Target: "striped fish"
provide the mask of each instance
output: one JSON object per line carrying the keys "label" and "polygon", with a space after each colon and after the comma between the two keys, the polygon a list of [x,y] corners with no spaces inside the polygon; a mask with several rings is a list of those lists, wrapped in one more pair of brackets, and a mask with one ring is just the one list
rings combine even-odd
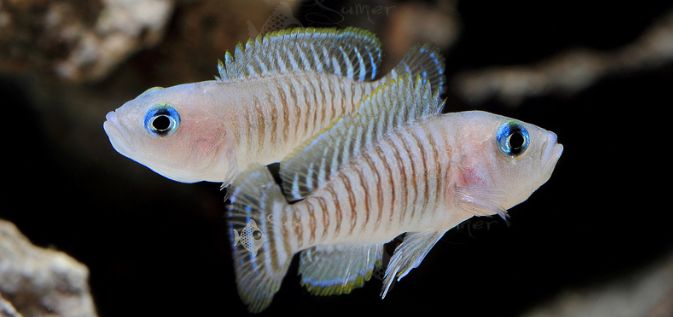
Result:
{"label": "striped fish", "polygon": [[[302,283],[311,293],[319,295],[343,294],[363,285],[381,263],[383,245],[403,233],[403,241],[396,249],[386,269],[381,297],[385,296],[391,284],[419,265],[425,256],[446,231],[472,216],[506,215],[506,210],[524,201],[550,177],[563,148],[556,140],[556,135],[536,126],[490,113],[475,111],[440,115],[441,102],[426,80],[403,76],[378,88],[354,114],[346,116],[315,137],[280,165],[283,190],[264,166],[253,169],[240,176],[232,185],[227,215],[231,233],[252,221],[257,222],[262,240],[261,247],[253,252],[233,244],[234,264],[239,294],[250,311],[258,312],[266,308],[279,288],[294,254],[300,253],[299,270]],[[292,197],[302,199],[289,205],[282,190]]]}
{"label": "striped fish", "polygon": [[380,42],[374,35],[364,30],[348,28],[342,30],[309,28],[285,30],[258,37],[237,45],[233,53],[228,52],[218,66],[219,75],[215,80],[179,85],[167,88],[152,88],[107,115],[104,128],[114,148],[120,153],[171,179],[182,182],[210,181],[228,183],[240,173],[253,166],[277,162],[343,115],[354,112],[364,97],[370,94],[380,83],[405,74],[417,74],[432,83],[438,93],[444,89],[443,62],[437,51],[427,46],[414,47],[391,72],[380,80],[376,80],[381,57]]}

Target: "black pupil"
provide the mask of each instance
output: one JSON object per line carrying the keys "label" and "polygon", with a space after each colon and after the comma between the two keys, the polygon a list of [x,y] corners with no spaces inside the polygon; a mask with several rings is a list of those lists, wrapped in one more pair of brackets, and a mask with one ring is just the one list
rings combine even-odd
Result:
{"label": "black pupil", "polygon": [[255,230],[253,233],[253,237],[256,241],[257,240],[261,239],[262,235],[262,234],[259,230]]}
{"label": "black pupil", "polygon": [[160,115],[156,117],[155,117],[153,121],[152,122],[152,126],[155,130],[160,131],[166,131],[170,126],[171,122],[168,116],[164,115]]}
{"label": "black pupil", "polygon": [[525,142],[525,140],[521,132],[519,131],[513,131],[513,132],[509,139],[509,144],[512,151],[515,154],[521,151],[523,146]]}

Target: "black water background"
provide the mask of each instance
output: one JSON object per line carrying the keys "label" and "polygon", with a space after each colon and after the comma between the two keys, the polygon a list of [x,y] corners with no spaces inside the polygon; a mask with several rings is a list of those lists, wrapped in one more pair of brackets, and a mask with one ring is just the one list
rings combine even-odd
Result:
{"label": "black water background", "polygon": [[[628,275],[673,251],[673,217],[668,199],[671,140],[670,108],[673,104],[673,67],[669,65],[645,71],[611,77],[574,96],[553,95],[529,99],[516,109],[492,100],[479,105],[456,105],[457,109],[482,109],[515,117],[555,131],[566,150],[550,182],[523,204],[511,210],[512,223],[510,227],[494,219],[475,219],[448,233],[418,268],[396,286],[385,301],[378,300],[380,283],[375,281],[345,297],[312,297],[299,287],[295,262],[267,314],[272,315],[290,314],[311,315],[366,313],[430,313],[463,316],[515,316],[567,289],[590,287]],[[188,185],[171,182],[138,166],[134,177],[105,168],[109,160],[126,160],[110,149],[83,163],[46,138],[42,123],[47,119],[32,109],[30,96],[20,80],[1,78],[3,182],[0,217],[13,221],[37,244],[62,249],[90,266],[91,284],[101,316],[172,315],[228,316],[245,314],[236,292],[223,219],[197,212],[205,206],[223,205],[217,184]],[[669,6],[665,1],[634,4],[601,3],[589,4],[580,1],[524,2],[494,4],[484,1],[461,1],[459,7],[464,32],[453,50],[447,55],[449,72],[498,65],[530,63],[571,47],[613,49],[632,40]],[[102,131],[91,137],[98,142],[108,142]],[[147,179],[136,184],[137,172]]]}

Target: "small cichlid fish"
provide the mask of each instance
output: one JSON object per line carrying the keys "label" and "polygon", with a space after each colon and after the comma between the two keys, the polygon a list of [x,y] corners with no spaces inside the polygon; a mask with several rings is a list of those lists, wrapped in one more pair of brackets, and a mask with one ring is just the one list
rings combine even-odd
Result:
{"label": "small cichlid fish", "polygon": [[414,47],[387,76],[375,81],[381,58],[380,40],[367,31],[351,28],[341,30],[329,29],[298,28],[273,33],[238,44],[233,54],[226,52],[224,62],[218,63],[219,79],[185,84],[165,88],[153,87],[106,116],[104,128],[114,148],[120,153],[173,180],[189,183],[203,181],[230,183],[233,178],[250,167],[277,162],[341,116],[354,111],[364,97],[370,94],[381,80],[386,81],[404,74],[417,74],[431,82],[438,92],[444,89],[443,62],[437,51],[427,46]]}
{"label": "small cichlid fish", "polygon": [[[261,233],[262,245],[255,253],[233,244],[234,264],[239,294],[250,311],[258,312],[266,308],[279,288],[294,254],[300,253],[299,270],[302,284],[313,294],[327,295],[348,293],[370,279],[373,270],[381,264],[383,245],[405,232],[403,241],[396,249],[386,269],[381,297],[385,296],[393,281],[401,279],[420,263],[433,246],[450,229],[473,216],[506,215],[506,210],[524,201],[549,179],[563,150],[555,134],[534,125],[490,113],[477,111],[440,114],[442,103],[426,79],[402,76],[376,89],[355,113],[344,117],[323,133],[319,134],[280,165],[283,192],[265,166],[253,169],[241,175],[232,185],[227,214],[231,231],[244,227],[251,221],[255,221]],[[286,196],[301,200],[289,205]]]}

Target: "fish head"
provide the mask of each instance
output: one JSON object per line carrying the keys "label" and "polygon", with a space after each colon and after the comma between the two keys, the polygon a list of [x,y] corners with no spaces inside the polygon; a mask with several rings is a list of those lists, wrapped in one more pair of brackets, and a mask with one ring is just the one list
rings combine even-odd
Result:
{"label": "fish head", "polygon": [[532,124],[482,111],[471,111],[465,113],[459,123],[461,132],[458,140],[460,151],[459,177],[457,182],[458,188],[464,188],[467,199],[480,206],[486,206],[487,214],[494,214],[508,209],[525,201],[541,186],[548,181],[563,151],[563,146],[559,144],[555,133]]}
{"label": "fish head", "polygon": [[166,177],[179,182],[190,183],[202,181],[227,182],[231,176],[235,160],[231,158],[234,151],[230,133],[226,129],[221,112],[216,111],[216,103],[208,94],[206,82],[179,85],[166,88],[155,87],[146,91],[134,99],[127,102],[114,111],[107,114],[103,127],[111,143],[116,151]]}

